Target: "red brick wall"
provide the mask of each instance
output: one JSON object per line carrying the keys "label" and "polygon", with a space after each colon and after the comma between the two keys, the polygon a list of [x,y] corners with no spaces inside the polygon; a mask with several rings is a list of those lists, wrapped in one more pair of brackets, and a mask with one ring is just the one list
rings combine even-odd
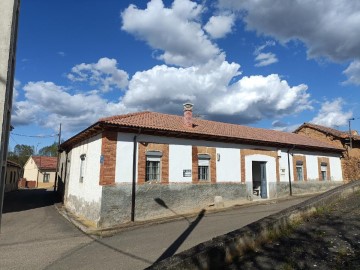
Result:
{"label": "red brick wall", "polygon": [[212,147],[198,146],[193,146],[192,149],[192,182],[195,183],[199,183],[198,176],[198,155],[201,154],[207,154],[211,157],[210,162],[210,182],[212,183],[216,183],[216,148]]}
{"label": "red brick wall", "polygon": [[161,163],[161,173],[160,180],[161,178],[161,183],[165,183],[165,184],[169,182],[169,145],[167,144],[149,143],[143,142],[139,142],[138,145],[138,183],[141,184],[145,183],[146,171],[146,152],[149,151],[160,151],[162,152]]}
{"label": "red brick wall", "polygon": [[298,181],[297,178],[296,165],[296,161],[302,161],[303,163],[303,173],[304,181],[307,181],[307,173],[306,158],[305,156],[295,155],[293,155],[293,181]]}
{"label": "red brick wall", "polygon": [[322,157],[318,157],[318,173],[320,182],[322,179],[323,181],[321,174],[321,162],[323,162],[327,163],[327,178],[329,178],[324,180],[330,180],[331,178],[331,174],[329,158]]}
{"label": "red brick wall", "polygon": [[104,131],[102,134],[102,145],[101,154],[104,157],[103,164],[100,164],[100,185],[111,185],[115,183],[115,178],[116,156],[117,134],[117,132],[109,131]]}

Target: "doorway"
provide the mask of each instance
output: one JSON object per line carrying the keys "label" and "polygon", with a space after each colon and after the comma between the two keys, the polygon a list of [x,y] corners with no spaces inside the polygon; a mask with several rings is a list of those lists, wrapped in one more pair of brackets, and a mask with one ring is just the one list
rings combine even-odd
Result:
{"label": "doorway", "polygon": [[266,199],[267,197],[267,189],[266,168],[266,162],[254,161],[252,163],[252,177],[253,191],[253,195],[255,198],[259,198]]}

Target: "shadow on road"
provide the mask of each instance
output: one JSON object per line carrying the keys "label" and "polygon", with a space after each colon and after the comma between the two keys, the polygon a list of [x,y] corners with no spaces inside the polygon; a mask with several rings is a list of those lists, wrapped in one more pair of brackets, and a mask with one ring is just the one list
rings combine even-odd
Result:
{"label": "shadow on road", "polygon": [[3,213],[16,212],[28,210],[47,206],[52,205],[60,201],[56,195],[52,190],[40,189],[21,189],[19,190],[5,193],[3,209]]}
{"label": "shadow on road", "polygon": [[[190,223],[188,219],[186,219],[189,223],[189,225],[187,229],[171,244],[155,262],[156,263],[161,261],[175,254],[178,249],[188,237],[195,228],[197,226],[204,216],[206,211],[205,209],[202,209],[195,220],[191,222]],[[169,208],[163,200],[159,198],[155,198],[154,200],[160,205],[165,208],[176,214],[176,212]]]}

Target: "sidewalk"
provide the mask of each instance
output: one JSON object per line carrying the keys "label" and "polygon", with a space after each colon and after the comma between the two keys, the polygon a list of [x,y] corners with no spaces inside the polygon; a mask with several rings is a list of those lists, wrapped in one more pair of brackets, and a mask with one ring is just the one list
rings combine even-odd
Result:
{"label": "sidewalk", "polygon": [[[60,203],[54,205],[56,210],[67,220],[83,232],[90,235],[95,235],[99,236],[106,237],[113,235],[117,233],[125,230],[134,229],[145,226],[149,226],[159,224],[185,219],[196,217],[202,209],[196,209],[196,211],[189,212],[183,213],[178,213],[178,215],[174,215],[150,220],[142,221],[129,222],[112,227],[104,228],[97,228],[94,223],[79,216],[69,211]],[[301,195],[296,195],[279,198],[271,199],[256,200],[252,201],[244,199],[238,200],[228,201],[224,202],[224,207],[216,207],[212,205],[205,207],[204,209],[207,214],[227,211],[235,209],[252,205],[259,205],[274,204],[283,201],[287,201],[296,200],[300,198],[304,199],[308,199],[322,193],[305,194]]]}

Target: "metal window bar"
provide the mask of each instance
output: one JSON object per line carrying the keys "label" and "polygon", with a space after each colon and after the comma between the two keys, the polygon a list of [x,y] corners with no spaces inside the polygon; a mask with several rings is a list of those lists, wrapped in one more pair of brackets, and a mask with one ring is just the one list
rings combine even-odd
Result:
{"label": "metal window bar", "polygon": [[160,161],[146,161],[146,181],[159,181],[160,179]]}
{"label": "metal window bar", "polygon": [[198,176],[199,180],[209,180],[209,166],[198,166]]}

